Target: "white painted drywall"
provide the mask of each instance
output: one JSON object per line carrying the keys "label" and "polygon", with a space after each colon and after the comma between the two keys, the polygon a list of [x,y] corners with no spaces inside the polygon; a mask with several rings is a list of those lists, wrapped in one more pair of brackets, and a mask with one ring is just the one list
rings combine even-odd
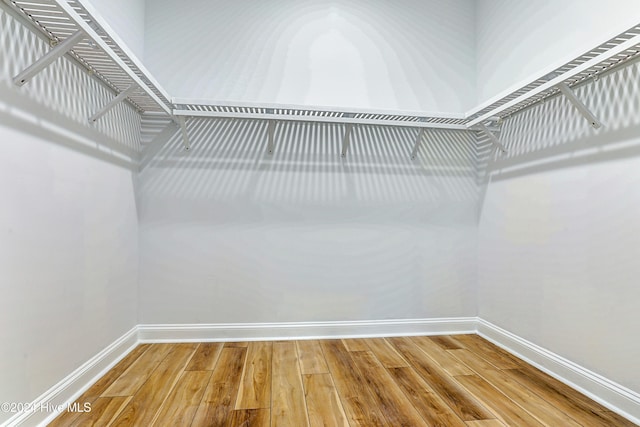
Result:
{"label": "white painted drywall", "polygon": [[220,121],[201,138],[197,132],[205,126],[201,121],[192,125],[192,149],[187,155],[180,151],[180,138],[140,175],[140,323],[221,323],[368,320],[475,316],[475,253],[477,193],[470,154],[461,147],[471,147],[472,142],[440,141],[441,152],[424,153],[418,162],[408,159],[415,130],[401,130],[389,135],[355,131],[347,160],[340,161],[339,126],[291,124],[276,129],[276,146],[273,158],[265,154],[264,122]]}
{"label": "white painted drywall", "polygon": [[640,295],[638,284],[640,249],[640,229],[637,218],[640,211],[640,198],[637,189],[640,184],[640,161],[637,157],[603,164],[584,166],[533,175],[492,183],[488,191],[479,231],[479,316],[587,368],[640,393],[640,375],[637,366],[640,349],[636,337],[640,329],[640,318],[637,305]]}
{"label": "white painted drywall", "polygon": [[[0,324],[0,402],[30,402],[62,379],[133,327],[137,322],[137,219],[131,172],[127,170],[62,147],[53,142],[5,124],[8,108],[0,116]],[[0,423],[10,417],[12,413],[0,413]]]}
{"label": "white painted drywall", "polygon": [[480,103],[532,77],[539,78],[541,73],[550,71],[637,24],[640,20],[640,3],[636,0],[612,0],[605,3],[598,0],[567,0],[561,1],[539,0],[478,0],[476,8],[476,72],[477,102]]}
{"label": "white painted drywall", "polygon": [[145,24],[145,8],[146,0],[83,0],[82,3],[89,7],[94,8],[98,13],[102,17],[115,33],[126,45],[138,59],[143,60],[144,56]]}
{"label": "white painted drywall", "polygon": [[487,191],[479,226],[478,261],[478,303],[479,316],[567,359],[640,393],[640,342],[636,338],[640,332],[640,317],[638,313],[640,265],[640,190],[640,107],[639,65],[635,64],[577,90],[577,94],[589,104],[607,126],[595,132],[565,99],[556,98],[506,122],[503,138],[512,148],[510,161],[495,172]]}
{"label": "white painted drywall", "polygon": [[[71,61],[60,59],[35,76],[27,85],[17,88],[10,79],[51,48],[0,8],[0,19],[3,34],[0,41],[0,200],[0,402],[29,403],[50,389],[137,324],[138,225],[130,160],[127,156],[138,147],[139,116],[132,107],[123,102],[94,124],[89,124],[86,117],[113,97],[113,93]],[[2,411],[0,424],[15,414]]]}
{"label": "white painted drywall", "polygon": [[172,96],[227,101],[244,101],[391,109],[464,112],[475,101],[474,75],[474,2],[470,0],[439,1],[435,0],[402,0],[398,1],[286,0],[265,1],[259,0],[191,0],[185,1],[155,0],[146,3],[145,42],[145,64]]}

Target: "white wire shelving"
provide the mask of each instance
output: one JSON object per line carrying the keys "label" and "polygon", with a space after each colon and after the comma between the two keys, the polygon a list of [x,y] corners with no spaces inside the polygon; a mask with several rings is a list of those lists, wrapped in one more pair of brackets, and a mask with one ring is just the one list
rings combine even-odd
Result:
{"label": "white wire shelving", "polygon": [[246,103],[224,103],[201,100],[179,99],[173,99],[174,107],[173,114],[179,116],[229,118],[239,118],[273,120],[355,124],[390,126],[421,127],[466,130],[464,114],[431,113],[404,111],[340,108],[336,107],[317,107],[297,105]]}
{"label": "white wire shelving", "polygon": [[640,24],[558,67],[515,87],[483,103],[464,114],[363,110],[347,109],[328,107],[291,106],[287,105],[217,102],[213,101],[177,98],[173,99],[174,115],[194,117],[221,117],[330,122],[341,122],[345,123],[468,130],[483,130],[479,125],[486,124],[505,118],[558,93],[568,94],[563,89],[569,88],[598,76],[640,55]]}
{"label": "white wire shelving", "polygon": [[113,32],[99,15],[79,1],[49,0],[2,0],[8,5],[32,22],[34,27],[43,33],[54,47],[79,33],[81,39],[68,53],[89,71],[118,93],[126,92],[126,98],[142,112],[157,112],[172,113],[172,107],[169,96],[151,76],[150,74]]}
{"label": "white wire shelving", "polygon": [[[597,128],[600,124],[581,101],[571,92],[571,87],[596,77],[638,56],[640,52],[640,24],[557,67],[514,87],[465,113],[436,113],[413,111],[393,111],[290,105],[247,103],[171,98],[92,7],[81,0],[2,0],[24,16],[55,45],[70,40],[80,32],[82,41],[74,44],[68,53],[119,94],[113,102],[118,102],[126,98],[143,113],[163,113],[169,115],[186,133],[185,120],[190,117],[250,119],[256,120],[343,123],[350,125],[369,125],[480,131],[489,134],[490,140],[501,149],[506,149],[490,131],[495,128],[486,126],[497,122],[551,96],[561,93]],[[105,111],[98,111],[92,118],[98,117]]]}
{"label": "white wire shelving", "polygon": [[560,92],[562,88],[571,87],[598,76],[637,57],[640,52],[640,23],[613,38],[554,69],[544,72],[539,76],[508,90],[465,113],[466,125],[470,128],[493,117],[505,118]]}

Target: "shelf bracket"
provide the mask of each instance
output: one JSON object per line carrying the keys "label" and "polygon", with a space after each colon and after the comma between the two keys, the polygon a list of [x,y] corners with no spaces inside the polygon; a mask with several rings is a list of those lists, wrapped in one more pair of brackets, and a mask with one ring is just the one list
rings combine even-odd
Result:
{"label": "shelf bracket", "polygon": [[129,96],[137,87],[134,83],[121,92],[98,111],[89,118],[89,123],[94,123],[103,116],[109,111]]}
{"label": "shelf bracket", "polygon": [[341,157],[345,158],[350,144],[350,136],[353,128],[353,124],[347,124],[346,126],[345,133],[343,138],[341,154]]}
{"label": "shelf bracket", "polygon": [[480,130],[487,136],[492,144],[500,149],[502,153],[507,153],[507,149],[504,146],[495,135],[495,134],[490,131],[483,123],[478,123],[477,125]]}
{"label": "shelf bracket", "polygon": [[418,151],[425,132],[425,128],[420,128],[412,150],[411,157],[412,160],[415,160],[417,156]]}
{"label": "shelf bracket", "polygon": [[87,37],[86,32],[79,30],[73,34],[53,48],[39,59],[13,78],[14,85],[22,86],[34,77],[34,76],[68,52],[77,44]]}
{"label": "shelf bracket", "polygon": [[559,90],[571,103],[578,111],[590,124],[595,130],[599,128],[603,125],[599,120],[588,108],[575,94],[571,88],[566,84],[566,83],[562,82],[556,85]]}
{"label": "shelf bracket", "polygon": [[274,143],[275,127],[275,121],[273,120],[269,120],[268,122],[268,126],[267,130],[268,134],[268,147],[267,145],[268,154],[273,154],[275,142]]}
{"label": "shelf bracket", "polygon": [[[274,149],[275,145],[275,120],[268,120],[267,125],[268,142],[267,147],[268,154],[273,154]],[[274,109],[269,108],[267,109],[266,110],[267,114],[274,114]]]}
{"label": "shelf bracket", "polygon": [[177,116],[178,123],[181,129],[182,137],[183,144],[186,151],[190,151],[190,143],[187,132],[185,116]]}

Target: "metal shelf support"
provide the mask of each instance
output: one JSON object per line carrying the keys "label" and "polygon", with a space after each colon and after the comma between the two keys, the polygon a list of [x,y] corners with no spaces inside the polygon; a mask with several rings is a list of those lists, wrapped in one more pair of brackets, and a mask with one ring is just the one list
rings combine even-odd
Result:
{"label": "metal shelf support", "polygon": [[505,147],[494,134],[485,125],[481,123],[480,123],[476,125],[478,126],[478,128],[487,136],[492,144],[500,149],[502,153],[507,153],[507,149]]}
{"label": "metal shelf support", "polygon": [[414,160],[416,159],[417,155],[425,130],[424,128],[420,128],[418,134],[418,135],[414,144],[411,155],[411,159]]}
{"label": "metal shelf support", "polygon": [[18,86],[23,86],[36,75],[65,54],[74,48],[73,47],[87,37],[86,33],[82,30],[78,30],[62,42],[58,44],[43,56],[20,73],[13,79],[14,84]]}
{"label": "metal shelf support", "polygon": [[267,146],[268,154],[273,154],[275,142],[274,140],[275,132],[275,122],[274,120],[270,120],[269,119],[267,128],[268,138],[268,144]]}
{"label": "metal shelf support", "polygon": [[89,123],[94,123],[108,112],[118,104],[126,99],[137,87],[137,85],[133,84],[121,92],[98,111],[92,115],[89,119]]}
{"label": "metal shelf support", "polygon": [[182,137],[183,144],[186,151],[190,151],[190,143],[186,126],[186,121],[184,116],[178,116],[177,119],[179,125],[181,129]]}
{"label": "metal shelf support", "polygon": [[599,128],[603,125],[599,120],[588,108],[576,95],[570,87],[565,83],[563,82],[556,85],[559,90],[571,103],[578,111],[590,124],[595,130]]}
{"label": "metal shelf support", "polygon": [[347,124],[344,135],[342,144],[341,157],[345,158],[350,144],[350,136],[353,128],[353,124]]}

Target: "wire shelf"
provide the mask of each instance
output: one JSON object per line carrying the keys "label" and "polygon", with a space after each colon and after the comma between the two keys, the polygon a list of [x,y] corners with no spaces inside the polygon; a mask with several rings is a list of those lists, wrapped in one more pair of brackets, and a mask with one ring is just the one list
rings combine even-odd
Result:
{"label": "wire shelf", "polygon": [[168,96],[152,79],[149,74],[127,50],[116,41],[103,26],[98,18],[84,7],[80,1],[32,0],[6,0],[9,4],[31,21],[36,27],[50,39],[52,45],[66,39],[79,30],[83,30],[88,36],[74,47],[70,54],[92,74],[96,76],[115,91],[120,93],[132,85],[138,86],[127,98],[140,112],[164,112],[171,115],[171,104]]}
{"label": "wire shelf", "polygon": [[74,47],[70,54],[93,74],[119,94],[133,85],[137,88],[126,97],[130,102],[143,113],[161,112],[174,116],[322,122],[390,126],[421,127],[460,130],[477,130],[477,126],[497,117],[507,117],[558,93],[558,84],[563,83],[571,87],[617,67],[638,56],[640,52],[640,24],[633,27],[559,67],[500,95],[463,114],[366,110],[323,107],[219,102],[171,98],[96,12],[80,0],[3,0],[19,11],[32,22],[34,26],[54,43],[63,41],[79,30],[84,31],[88,37]]}

